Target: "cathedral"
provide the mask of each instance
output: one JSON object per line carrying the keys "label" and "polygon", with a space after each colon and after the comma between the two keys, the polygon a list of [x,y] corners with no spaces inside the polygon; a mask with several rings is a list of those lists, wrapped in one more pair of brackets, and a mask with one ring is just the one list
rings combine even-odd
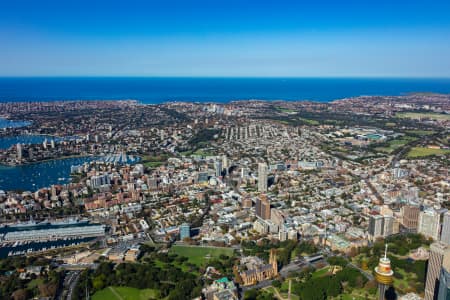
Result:
{"label": "cathedral", "polygon": [[278,275],[278,264],[275,249],[271,249],[270,253],[269,264],[260,264],[254,265],[247,270],[239,273],[240,280],[244,286],[254,285],[259,282],[264,280],[271,279]]}

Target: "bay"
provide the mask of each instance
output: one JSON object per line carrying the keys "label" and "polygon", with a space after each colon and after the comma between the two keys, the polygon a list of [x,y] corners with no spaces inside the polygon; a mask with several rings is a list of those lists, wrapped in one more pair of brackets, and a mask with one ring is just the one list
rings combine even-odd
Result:
{"label": "bay", "polygon": [[27,126],[31,124],[33,122],[28,121],[24,121],[10,120],[2,118],[0,118],[0,129],[9,128],[18,128]]}
{"label": "bay", "polygon": [[19,190],[34,191],[40,188],[47,187],[53,184],[65,184],[70,182],[70,167],[73,165],[78,165],[95,160],[98,157],[92,156],[86,156],[84,157],[76,157],[52,160],[29,164],[14,166],[6,166],[0,165],[0,190],[8,191],[15,190]]}
{"label": "bay", "polygon": [[47,140],[49,144],[52,139],[56,142],[63,140],[62,138],[53,136],[43,135],[20,135],[16,136],[12,136],[2,137],[0,139],[0,149],[7,149],[14,145],[19,144],[17,143],[26,144],[42,144],[47,138]]}

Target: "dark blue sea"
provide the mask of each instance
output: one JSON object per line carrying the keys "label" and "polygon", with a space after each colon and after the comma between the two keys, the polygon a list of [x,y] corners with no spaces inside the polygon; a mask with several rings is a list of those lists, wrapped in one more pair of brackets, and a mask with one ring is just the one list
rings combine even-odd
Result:
{"label": "dark blue sea", "polygon": [[135,99],[143,103],[159,103],[167,101],[200,101],[227,102],[233,100],[257,99],[268,100],[282,99],[287,100],[304,100],[327,101],[349,97],[364,95],[399,95],[416,92],[450,93],[450,79],[413,79],[349,78],[150,78],[128,77],[123,78],[115,77],[67,77],[51,78],[0,78],[0,101],[40,101],[75,100]]}

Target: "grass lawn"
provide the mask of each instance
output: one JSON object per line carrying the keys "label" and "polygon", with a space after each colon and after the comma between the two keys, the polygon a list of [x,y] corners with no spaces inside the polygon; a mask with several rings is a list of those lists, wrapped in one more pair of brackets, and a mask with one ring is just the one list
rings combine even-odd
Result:
{"label": "grass lawn", "polygon": [[[288,299],[288,293],[286,292],[282,292],[276,288],[272,286],[269,286],[269,287],[262,289],[266,292],[272,295],[273,298],[275,299],[279,299],[275,297],[277,296],[277,292],[278,290],[278,294],[281,295],[282,298],[287,299]],[[291,300],[298,300],[300,299],[299,296],[296,295],[291,293]]]}
{"label": "grass lawn", "polygon": [[398,113],[397,112],[396,117],[403,118],[417,119],[426,118],[436,120],[442,120],[442,121],[446,120],[450,120],[450,116],[449,114],[429,113],[420,113],[410,112],[406,112],[404,113]]}
{"label": "grass lawn", "polygon": [[222,254],[230,257],[233,256],[233,249],[227,248],[210,247],[190,246],[175,245],[170,248],[169,253],[174,253],[181,256],[187,257],[189,262],[198,266],[202,266],[210,258],[218,258]]}
{"label": "grass lawn", "polygon": [[406,293],[410,291],[411,286],[417,281],[417,277],[416,274],[412,273],[408,273],[404,271],[404,270],[400,268],[396,268],[395,271],[396,272],[404,277],[401,279],[399,279],[394,276],[394,286],[397,290],[403,292],[401,293]]}
{"label": "grass lawn", "polygon": [[38,279],[31,280],[27,285],[28,288],[32,288],[36,287],[44,282],[45,281],[41,278],[36,278]]}
{"label": "grass lawn", "polygon": [[144,166],[150,168],[156,168],[164,164],[164,162],[156,161],[154,162],[144,162]]}
{"label": "grass lawn", "polygon": [[183,156],[187,156],[188,157],[192,155],[205,156],[211,156],[215,155],[211,152],[202,149],[198,149],[194,151],[191,151],[193,150],[181,152],[179,153]]}
{"label": "grass lawn", "polygon": [[316,271],[312,274],[312,278],[316,278],[324,276],[328,273],[330,268],[328,266],[326,267],[325,267]]}
{"label": "grass lawn", "polygon": [[431,156],[436,155],[441,155],[450,154],[450,150],[446,149],[434,149],[422,147],[414,147],[408,152],[407,157],[410,158],[414,158]]}
{"label": "grass lawn", "polygon": [[281,112],[290,113],[297,113],[297,111],[290,109],[281,107],[277,107],[276,109]]}
{"label": "grass lawn", "polygon": [[113,287],[111,286],[106,288],[95,293],[92,297],[93,300],[139,300],[156,299],[160,299],[159,291],[152,289],[146,289],[140,290],[135,288],[127,287]]}
{"label": "grass lawn", "polygon": [[193,153],[194,155],[207,156],[213,156],[214,154],[208,151],[201,149],[199,149],[194,152]]}
{"label": "grass lawn", "polygon": [[377,147],[376,150],[387,153],[390,153],[399,148],[403,146],[412,141],[416,140],[416,138],[412,137],[403,137],[403,138],[391,140],[392,141],[388,141],[389,146],[385,147]]}
{"label": "grass lawn", "polygon": [[319,125],[320,123],[318,121],[304,118],[298,118],[302,121],[308,124],[309,125]]}
{"label": "grass lawn", "polygon": [[151,168],[155,168],[160,166],[167,162],[169,155],[165,154],[161,154],[161,155],[154,156],[150,156],[148,155],[144,156],[141,162],[142,164],[143,162],[144,166]]}
{"label": "grass lawn", "polygon": [[289,288],[289,280],[285,280],[284,282],[283,280],[280,290],[280,292],[287,292]]}
{"label": "grass lawn", "polygon": [[405,132],[407,132],[407,133],[415,135],[423,136],[435,134],[437,132],[430,130],[410,130]]}
{"label": "grass lawn", "polygon": [[271,286],[270,286],[266,288],[263,288],[264,291],[273,295],[275,295],[275,287]]}

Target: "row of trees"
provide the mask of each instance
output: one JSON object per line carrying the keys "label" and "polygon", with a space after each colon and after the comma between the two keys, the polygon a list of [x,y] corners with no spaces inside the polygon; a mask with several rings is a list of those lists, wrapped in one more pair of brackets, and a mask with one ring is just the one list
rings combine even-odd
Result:
{"label": "row of trees", "polygon": [[[117,265],[109,262],[102,262],[96,270],[85,271],[80,278],[80,280],[74,292],[75,299],[82,299],[85,293],[87,287],[91,294],[108,286],[125,286],[140,289],[146,289],[146,288],[159,290],[161,298],[168,297],[168,299],[189,299],[200,295],[202,285],[199,278],[191,273],[184,272],[179,268],[169,263],[164,265],[164,267],[158,267],[155,260],[145,259],[145,263],[125,263]],[[168,263],[174,259],[166,255]]]}
{"label": "row of trees", "polygon": [[[5,299],[24,300],[37,297],[46,298],[51,298],[55,297],[58,290],[62,283],[62,272],[58,272],[54,270],[50,270],[50,271],[42,273],[38,275],[32,274],[28,279],[21,279],[17,272],[3,278],[0,282],[0,299]],[[30,284],[30,282],[39,279],[39,284]]]}
{"label": "row of trees", "polygon": [[350,267],[345,267],[334,275],[331,275],[317,278],[311,277],[303,282],[292,282],[292,292],[300,297],[300,299],[319,300],[329,299],[331,297],[337,297],[342,293],[345,286],[347,289],[356,288],[362,288],[366,287],[368,290],[373,287],[366,286],[367,280],[358,270]]}

